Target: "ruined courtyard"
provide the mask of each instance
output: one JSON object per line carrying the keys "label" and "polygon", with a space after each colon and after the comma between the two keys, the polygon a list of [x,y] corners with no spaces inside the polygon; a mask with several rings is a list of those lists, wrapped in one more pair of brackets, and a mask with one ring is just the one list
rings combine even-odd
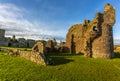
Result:
{"label": "ruined courtyard", "polygon": [[[14,34],[12,38],[6,38],[5,35],[5,31],[4,29],[0,29],[0,44],[1,46],[16,47],[32,47],[32,51],[31,52],[23,51],[19,51],[19,56],[23,57],[34,62],[46,65],[47,63],[45,55],[49,53],[62,53],[79,54],[85,54],[83,55],[87,57],[98,58],[113,58],[114,56],[114,54],[113,49],[114,51],[113,44],[113,32],[112,28],[115,23],[116,18],[115,15],[115,9],[110,4],[106,4],[104,8],[104,12],[102,13],[97,13],[92,21],[88,20],[84,20],[84,23],[82,24],[76,24],[70,27],[66,36],[66,42],[62,42],[62,40],[58,46],[57,42],[55,38],[54,39],[45,41],[46,40],[39,40],[39,41],[28,39],[27,40],[23,38],[16,39],[15,35]],[[4,49],[3,50],[4,52]]]}

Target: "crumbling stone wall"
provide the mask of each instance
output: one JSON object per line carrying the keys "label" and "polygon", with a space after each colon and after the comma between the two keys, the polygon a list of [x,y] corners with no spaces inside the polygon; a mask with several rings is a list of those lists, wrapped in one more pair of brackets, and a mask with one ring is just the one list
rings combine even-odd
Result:
{"label": "crumbling stone wall", "polygon": [[104,9],[104,13],[97,13],[93,21],[87,20],[84,21],[84,24],[78,24],[74,25],[70,28],[66,37],[66,44],[69,49],[69,52],[72,53],[82,53],[86,56],[88,57],[101,58],[110,58],[114,56],[113,51],[113,43],[112,26],[114,25],[115,21],[115,9],[109,4],[107,4]]}
{"label": "crumbling stone wall", "polygon": [[5,30],[1,29],[0,30],[0,39],[3,39],[5,36]]}
{"label": "crumbling stone wall", "polygon": [[23,51],[15,49],[4,48],[0,48],[1,53],[2,52],[5,52],[12,56],[19,56],[26,59],[36,63],[39,64],[45,65],[49,64],[49,59],[48,61],[44,54],[39,53],[41,52],[27,51]]}
{"label": "crumbling stone wall", "polygon": [[9,44],[5,41],[5,30],[4,29],[0,29],[0,46],[5,46]]}
{"label": "crumbling stone wall", "polygon": [[46,48],[44,43],[42,42],[37,42],[32,48],[33,53],[34,52],[38,52],[42,54],[45,54],[46,52]]}
{"label": "crumbling stone wall", "polygon": [[59,47],[58,52],[62,53],[66,53],[70,51],[69,50],[67,46],[66,47],[66,42],[64,42],[60,41],[60,43]]}
{"label": "crumbling stone wall", "polygon": [[52,40],[48,40],[46,43],[45,47],[46,47],[48,53],[51,52],[55,51],[54,50],[54,44]]}
{"label": "crumbling stone wall", "polygon": [[0,41],[4,41],[5,35],[5,30],[1,29],[0,30]]}
{"label": "crumbling stone wall", "polygon": [[56,50],[55,48],[57,45],[57,43],[55,38],[52,40],[51,40],[46,41],[45,45],[47,54],[48,53],[57,51]]}
{"label": "crumbling stone wall", "polygon": [[55,38],[51,41],[53,42],[53,46],[56,46],[57,44],[57,42]]}
{"label": "crumbling stone wall", "polygon": [[45,56],[43,56],[45,55],[38,52],[26,51],[20,51],[19,54],[19,56],[31,61],[34,62],[38,64],[47,65],[47,61]]}
{"label": "crumbling stone wall", "polygon": [[94,50],[93,53],[93,57],[97,58],[98,57],[105,58],[109,58],[114,57],[114,51],[113,53],[114,48],[113,41],[113,33],[112,26],[114,25],[115,21],[115,9],[109,4],[108,4],[104,7],[103,22],[101,26],[102,32],[101,31],[101,36],[99,38],[95,39],[93,43],[92,42],[93,46],[92,50]]}

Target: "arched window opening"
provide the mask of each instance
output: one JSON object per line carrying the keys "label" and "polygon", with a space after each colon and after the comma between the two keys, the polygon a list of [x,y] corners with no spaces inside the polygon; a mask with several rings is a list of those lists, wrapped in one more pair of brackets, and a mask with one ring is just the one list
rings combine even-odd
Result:
{"label": "arched window opening", "polygon": [[94,31],[98,31],[98,29],[95,25],[93,28]]}

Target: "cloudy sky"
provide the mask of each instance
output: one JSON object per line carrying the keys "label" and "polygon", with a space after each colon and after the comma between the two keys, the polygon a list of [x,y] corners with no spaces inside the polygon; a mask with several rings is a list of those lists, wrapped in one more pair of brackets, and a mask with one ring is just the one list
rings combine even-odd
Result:
{"label": "cloudy sky", "polygon": [[115,7],[116,11],[116,23],[114,26],[114,41],[115,39],[117,44],[118,43],[120,38],[120,29],[119,31],[120,23],[120,0],[0,0],[0,28],[5,29],[6,31],[6,36],[9,36],[16,35],[16,37],[22,37],[31,39],[32,38],[41,39],[41,38],[45,39],[54,38],[54,37],[58,39],[59,40],[65,40],[66,34],[69,28],[74,24],[76,24],[83,23],[84,19],[87,19],[92,20],[97,12],[103,12],[104,7],[106,3],[109,3]]}

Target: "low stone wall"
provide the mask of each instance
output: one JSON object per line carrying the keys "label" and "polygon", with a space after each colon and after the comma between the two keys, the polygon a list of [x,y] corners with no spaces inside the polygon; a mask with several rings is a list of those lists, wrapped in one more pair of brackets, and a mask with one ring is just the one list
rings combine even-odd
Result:
{"label": "low stone wall", "polygon": [[26,51],[20,51],[19,54],[19,56],[24,58],[28,60],[32,60],[30,61],[34,62],[38,64],[47,65],[46,58],[44,55],[45,54],[41,54],[37,52],[34,52],[30,51],[32,52]]}
{"label": "low stone wall", "polygon": [[45,56],[43,56],[45,55],[38,52],[28,51],[22,51],[15,49],[14,50],[5,48],[0,48],[1,53],[2,52],[5,52],[12,56],[15,55],[15,56],[19,56],[26,59],[36,63],[38,64],[47,65],[48,62]]}
{"label": "low stone wall", "polygon": [[11,49],[4,48],[0,48],[0,51],[3,52],[7,52],[7,54],[10,50]]}

